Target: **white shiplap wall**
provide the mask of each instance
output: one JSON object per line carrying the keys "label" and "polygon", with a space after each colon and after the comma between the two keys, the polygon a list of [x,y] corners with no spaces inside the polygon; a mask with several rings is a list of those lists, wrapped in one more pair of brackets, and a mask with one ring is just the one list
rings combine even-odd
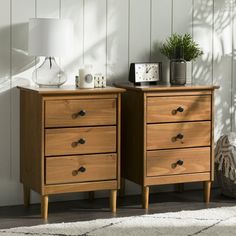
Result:
{"label": "white shiplap wall", "polygon": [[[235,129],[235,93],[236,85],[234,77],[235,73],[235,47],[236,43],[234,34],[236,30],[235,16],[236,8],[235,0],[49,0],[0,0],[0,143],[0,205],[22,204],[22,190],[19,181],[19,94],[15,85],[31,84],[31,73],[35,66],[35,58],[27,57],[27,49],[28,19],[32,17],[43,17],[70,18],[74,24],[74,31],[73,52],[68,56],[60,59],[60,63],[69,75],[68,84],[74,83],[74,77],[79,67],[84,64],[93,64],[96,71],[106,74],[110,82],[127,79],[130,62],[139,61],[163,61],[163,79],[168,81],[168,60],[159,54],[158,47],[163,40],[174,32],[181,33],[190,33],[203,49],[205,53],[202,57],[193,62],[190,80],[203,84],[220,84],[221,90],[217,92],[216,103],[216,139],[221,134]],[[138,193],[140,188],[128,182],[128,193]],[[82,198],[87,195],[82,193],[70,197]],[[33,203],[39,200],[37,194],[33,194]]]}

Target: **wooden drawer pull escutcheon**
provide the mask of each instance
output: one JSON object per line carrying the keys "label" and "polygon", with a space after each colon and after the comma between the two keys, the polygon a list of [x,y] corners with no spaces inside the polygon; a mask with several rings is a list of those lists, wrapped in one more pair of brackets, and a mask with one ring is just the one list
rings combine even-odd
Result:
{"label": "wooden drawer pull escutcheon", "polygon": [[80,171],[82,173],[86,171],[86,168],[82,166],[77,170],[73,170],[72,173],[73,176],[77,176],[79,173]]}
{"label": "wooden drawer pull escutcheon", "polygon": [[82,117],[86,115],[86,111],[84,110],[80,110],[79,112],[72,114],[72,118],[75,119],[81,116]]}
{"label": "wooden drawer pull escutcheon", "polygon": [[172,110],[172,115],[176,115],[179,111],[180,113],[184,112],[184,108],[180,106],[181,107],[176,108],[178,109]]}
{"label": "wooden drawer pull escutcheon", "polygon": [[172,138],[172,142],[176,142],[178,140],[182,140],[184,137],[184,135],[180,133],[178,135]]}
{"label": "wooden drawer pull escutcheon", "polygon": [[80,144],[85,144],[86,142],[87,141],[83,138],[80,138],[79,140],[72,143],[71,145],[72,147],[76,147]]}

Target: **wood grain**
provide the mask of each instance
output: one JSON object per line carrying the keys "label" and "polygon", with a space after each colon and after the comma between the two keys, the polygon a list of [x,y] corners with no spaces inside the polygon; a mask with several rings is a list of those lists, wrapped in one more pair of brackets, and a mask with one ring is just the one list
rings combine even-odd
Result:
{"label": "wood grain", "polygon": [[122,176],[138,184],[143,184],[143,161],[144,145],[143,147],[144,139],[144,134],[143,136],[144,128],[144,113],[143,108],[144,110],[143,94],[139,93],[135,91],[129,91],[122,94],[122,144],[121,148],[122,152],[122,159],[121,164],[122,172]]}
{"label": "wood grain", "polygon": [[[64,155],[79,154],[105,153],[116,152],[117,147],[116,144],[116,126],[108,126],[106,127],[97,127],[75,128],[53,129],[47,129],[45,136],[45,155],[48,156]],[[81,139],[85,140],[84,144],[79,143],[75,144],[77,142]]]}
{"label": "wood grain", "polygon": [[[147,150],[163,149],[174,148],[195,147],[202,146],[211,146],[211,121],[206,121],[204,122],[189,122],[179,123],[157,124],[151,124],[147,125]],[[179,133],[183,135],[183,139],[175,139]]]}
{"label": "wood grain", "polygon": [[210,202],[210,198],[211,186],[211,181],[205,181],[204,183],[203,181],[204,187],[204,200],[207,204],[208,203]]}
{"label": "wood grain", "polygon": [[[212,94],[219,86],[194,86],[190,85],[182,86],[171,86],[166,84],[153,86],[136,86],[130,83],[117,83],[116,86],[127,90],[122,95],[122,177],[141,185],[143,189],[143,206],[148,209],[148,202],[144,199],[148,199],[148,193],[144,187],[148,187],[152,185],[175,184],[191,182],[208,181],[212,179],[214,174],[213,169],[214,159],[213,154],[214,144],[213,135],[214,131]],[[181,105],[184,109],[183,113],[173,115],[172,111],[177,109]],[[172,164],[183,159],[184,165],[172,168]]]}
{"label": "wood grain", "polygon": [[146,185],[163,185],[168,184],[185,183],[196,182],[205,181],[209,181],[210,179],[211,172],[206,172],[202,173],[198,173],[184,174],[174,175],[160,176],[150,177],[146,177]]}
{"label": "wood grain", "polygon": [[144,186],[142,190],[142,206],[144,209],[148,209],[149,201],[149,186]]}
{"label": "wood grain", "polygon": [[46,195],[42,196],[41,197],[41,214],[42,218],[46,220],[48,217],[48,196]]}
{"label": "wood grain", "polygon": [[120,93],[125,92],[125,89],[120,88],[112,87],[107,86],[106,88],[102,88],[86,89],[79,89],[72,85],[65,85],[58,88],[40,88],[36,86],[18,86],[17,88],[21,89],[21,91],[27,91],[36,93],[42,95],[50,95],[48,96],[57,95],[67,95],[65,96],[74,95],[83,95],[85,94],[93,96],[93,95],[98,94],[116,94]]}
{"label": "wood grain", "polygon": [[117,185],[117,180],[108,180],[104,181],[95,181],[91,182],[73,183],[59,184],[49,185],[45,185],[43,190],[43,194],[51,195],[56,194],[63,193],[82,192],[93,191],[102,190],[106,190],[117,189],[118,183]]}
{"label": "wood grain", "polygon": [[[108,125],[116,125],[116,99],[87,99],[83,100],[79,99],[70,100],[62,99],[64,100],[48,101],[45,102],[45,127],[62,127],[85,126]],[[82,110],[86,113],[83,116],[79,115]]]}
{"label": "wood grain", "polygon": [[116,213],[117,198],[117,190],[110,190],[110,209],[112,213]]}
{"label": "wood grain", "polygon": [[[48,196],[53,194],[102,190],[111,190],[115,192],[120,186],[120,127],[121,99],[120,94],[126,90],[112,87],[108,87],[104,89],[76,89],[72,87],[62,87],[58,89],[30,87],[19,87],[21,96],[21,181],[24,186],[24,196],[25,204],[28,205],[29,201],[29,189],[36,190],[41,196],[42,216],[45,220],[48,216]],[[87,113],[83,120],[73,122],[72,114],[80,109],[86,108]],[[73,170],[81,174],[72,177]],[[85,139],[84,143],[75,142],[81,138]],[[80,166],[86,168],[86,172],[81,172]],[[117,197],[113,194],[114,204]]]}
{"label": "wood grain", "polygon": [[[175,122],[184,121],[192,121],[211,120],[211,98],[210,94],[205,96],[189,96],[159,97],[149,97],[147,100],[147,122],[150,123]],[[180,112],[176,109],[181,108],[184,110]]]}
{"label": "wood grain", "polygon": [[25,186],[34,190],[41,194],[43,184],[44,176],[42,175],[44,166],[43,151],[43,145],[42,141],[44,137],[43,126],[43,105],[41,97],[36,95],[32,92],[20,91],[20,180]]}
{"label": "wood grain", "polygon": [[[148,151],[147,154],[147,176],[152,176],[173,175],[178,174],[202,172],[210,172],[210,147],[204,148],[198,148],[178,149],[170,150]],[[179,160],[183,161],[182,165],[177,164]]]}
{"label": "wood grain", "polygon": [[219,88],[219,86],[211,85],[197,85],[187,84],[184,86],[175,86],[168,84],[162,83],[164,84],[141,86],[137,86],[132,83],[126,82],[121,82],[119,83],[115,83],[115,86],[119,88],[122,88],[128,90],[132,90],[144,93],[145,92],[149,93],[150,92],[157,92],[155,93],[162,92],[175,92],[179,91],[184,92],[192,92],[208,90],[209,91],[214,90]]}
{"label": "wood grain", "polygon": [[[80,182],[91,181],[108,180],[117,179],[117,154],[102,154],[100,155],[86,155],[74,156],[58,157],[54,157],[46,158],[46,184],[54,184],[67,183]],[[86,170],[84,172],[78,171],[80,168],[84,168]]]}

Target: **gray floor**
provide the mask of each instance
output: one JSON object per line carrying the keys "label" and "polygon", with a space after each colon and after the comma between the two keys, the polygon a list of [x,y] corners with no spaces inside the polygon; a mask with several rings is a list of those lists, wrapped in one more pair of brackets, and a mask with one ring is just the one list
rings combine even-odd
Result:
{"label": "gray floor", "polygon": [[211,203],[207,205],[202,201],[203,197],[202,191],[185,191],[182,193],[166,193],[150,194],[150,201],[149,210],[147,211],[141,208],[141,196],[127,196],[122,199],[118,199],[118,209],[116,214],[112,214],[108,209],[109,201],[108,199],[96,199],[93,201],[86,200],[63,202],[49,203],[49,217],[48,221],[45,221],[40,218],[40,205],[38,204],[31,205],[29,209],[25,209],[24,206],[0,207],[0,229],[22,226],[29,226],[47,223],[54,223],[69,222],[89,220],[102,218],[121,217],[146,214],[146,213],[150,214],[164,212],[171,212],[183,210],[192,210],[216,207],[229,206],[234,206],[236,202],[236,199],[231,199],[221,195],[219,189],[214,189],[212,192],[212,199]]}

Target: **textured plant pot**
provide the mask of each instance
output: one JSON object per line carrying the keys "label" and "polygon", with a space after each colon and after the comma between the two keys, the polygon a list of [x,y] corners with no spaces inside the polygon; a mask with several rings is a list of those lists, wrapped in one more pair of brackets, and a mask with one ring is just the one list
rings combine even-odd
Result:
{"label": "textured plant pot", "polygon": [[192,81],[192,61],[187,61],[186,64],[186,83],[190,84]]}
{"label": "textured plant pot", "polygon": [[186,62],[181,60],[182,61],[173,60],[171,61],[170,62],[170,84],[173,85],[185,85],[186,83]]}

